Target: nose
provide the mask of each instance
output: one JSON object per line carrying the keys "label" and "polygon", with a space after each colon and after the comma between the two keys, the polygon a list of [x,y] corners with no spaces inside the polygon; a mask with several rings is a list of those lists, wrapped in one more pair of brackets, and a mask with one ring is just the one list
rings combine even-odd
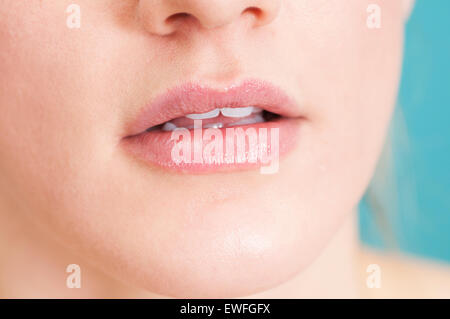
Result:
{"label": "nose", "polygon": [[265,25],[273,21],[278,14],[281,0],[139,0],[139,17],[148,32],[157,35],[168,35],[185,26],[188,21],[194,21],[203,28],[208,29],[212,29],[222,27],[229,24],[245,15],[251,15],[254,27]]}

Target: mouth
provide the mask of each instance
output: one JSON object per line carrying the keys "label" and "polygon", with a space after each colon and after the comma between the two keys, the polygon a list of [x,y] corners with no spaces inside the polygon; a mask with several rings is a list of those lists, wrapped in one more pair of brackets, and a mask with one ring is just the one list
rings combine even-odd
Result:
{"label": "mouth", "polygon": [[297,144],[299,127],[305,118],[297,104],[283,91],[269,83],[255,80],[250,80],[238,85],[219,90],[191,83],[172,89],[155,99],[142,109],[135,121],[129,125],[128,134],[123,139],[124,148],[133,156],[151,166],[158,167],[180,173],[210,173],[234,170],[246,170],[260,168],[261,172],[274,173],[278,171],[279,158],[286,155]]}
{"label": "mouth", "polygon": [[218,129],[240,126],[252,125],[272,121],[280,117],[280,115],[276,114],[255,106],[246,106],[244,107],[233,107],[215,108],[210,111],[202,113],[193,113],[167,121],[161,124],[151,127],[146,130],[147,132],[164,131],[173,131],[181,128],[190,130],[194,128],[195,121],[202,120],[202,128],[207,129],[209,128]]}

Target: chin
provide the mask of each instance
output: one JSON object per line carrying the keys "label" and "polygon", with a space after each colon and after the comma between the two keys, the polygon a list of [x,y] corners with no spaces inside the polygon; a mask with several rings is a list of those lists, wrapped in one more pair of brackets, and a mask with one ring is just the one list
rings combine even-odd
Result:
{"label": "chin", "polygon": [[287,281],[307,268],[323,250],[326,244],[339,227],[341,218],[325,215],[318,211],[314,213],[318,218],[311,217],[311,209],[304,204],[285,199],[279,201],[271,199],[261,200],[261,192],[243,200],[228,200],[213,208],[207,205],[194,211],[177,211],[177,215],[170,214],[166,219],[153,216],[153,223],[149,224],[144,221],[134,223],[121,231],[120,238],[115,237],[103,241],[106,248],[94,254],[93,259],[101,257],[99,266],[115,277],[132,286],[139,287],[162,296],[181,298],[231,298],[248,296],[277,286]]}

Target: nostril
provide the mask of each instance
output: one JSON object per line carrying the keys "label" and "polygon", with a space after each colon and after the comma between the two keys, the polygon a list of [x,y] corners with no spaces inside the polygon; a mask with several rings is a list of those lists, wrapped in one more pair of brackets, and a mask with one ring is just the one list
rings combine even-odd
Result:
{"label": "nostril", "polygon": [[265,25],[270,23],[278,16],[279,8],[280,10],[280,6],[279,1],[271,3],[274,6],[269,8],[253,7],[249,7],[242,11],[242,15],[251,17],[254,22],[253,26],[257,27]]}
{"label": "nostril", "polygon": [[184,12],[178,12],[180,13],[173,14],[166,19],[166,24],[180,23],[181,22],[185,20],[191,19],[193,17],[191,14]]}
{"label": "nostril", "polygon": [[[138,18],[143,26],[150,34],[164,36],[170,36],[176,33],[188,33],[195,30],[201,31],[223,28],[231,24],[240,19],[244,19],[247,27],[259,27],[270,23],[276,17],[281,6],[280,1],[265,0],[227,1],[218,1],[214,0],[204,1],[184,1],[180,0],[172,1],[155,0],[153,1],[139,1],[139,7]],[[157,2],[161,6],[155,6]]]}
{"label": "nostril", "polygon": [[264,12],[259,8],[255,7],[248,7],[241,13],[244,15],[248,14],[252,15],[258,19],[262,18],[264,16]]}
{"label": "nostril", "polygon": [[181,12],[170,15],[165,21],[165,25],[167,26],[174,32],[182,27],[185,28],[189,26],[192,26],[198,23],[198,19],[193,15],[189,13],[185,12]]}

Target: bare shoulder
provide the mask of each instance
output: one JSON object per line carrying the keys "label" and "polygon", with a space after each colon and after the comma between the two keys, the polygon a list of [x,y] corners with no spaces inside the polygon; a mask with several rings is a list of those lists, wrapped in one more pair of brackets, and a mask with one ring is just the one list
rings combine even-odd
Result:
{"label": "bare shoulder", "polygon": [[450,298],[450,263],[439,262],[408,255],[398,254],[388,254],[368,249],[363,247],[359,254],[359,261],[362,271],[361,275],[367,279],[374,271],[378,271],[380,282],[377,288],[367,284],[367,280],[363,280],[362,295],[369,298]]}

